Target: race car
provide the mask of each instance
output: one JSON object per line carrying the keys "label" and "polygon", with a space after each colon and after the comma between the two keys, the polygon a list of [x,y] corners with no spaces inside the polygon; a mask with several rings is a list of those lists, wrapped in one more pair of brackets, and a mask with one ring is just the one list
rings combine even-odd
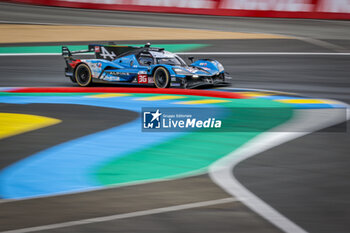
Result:
{"label": "race car", "polygon": [[[95,44],[89,45],[88,50],[71,51],[65,46],[62,47],[62,55],[66,60],[65,76],[70,78],[72,82],[84,87],[89,86],[96,82],[111,83],[131,83],[147,85],[154,85],[158,88],[178,87],[183,88],[192,88],[204,85],[214,85],[230,83],[231,79],[225,72],[222,64],[215,60],[209,59],[201,59],[193,62],[193,57],[189,58],[193,64],[187,65],[185,61],[176,54],[166,51],[162,48],[156,48],[147,43],[144,47],[109,45],[101,45]],[[77,59],[73,58],[73,54],[92,53],[96,54],[94,59]]]}

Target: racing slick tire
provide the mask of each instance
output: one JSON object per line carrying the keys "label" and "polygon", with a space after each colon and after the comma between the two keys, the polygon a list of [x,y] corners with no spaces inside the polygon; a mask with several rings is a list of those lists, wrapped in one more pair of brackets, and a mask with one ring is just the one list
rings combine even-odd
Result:
{"label": "racing slick tire", "polygon": [[170,85],[171,80],[170,79],[170,75],[166,68],[162,67],[157,67],[154,73],[154,82],[157,88],[168,88]]}
{"label": "racing slick tire", "polygon": [[92,78],[91,71],[88,65],[84,63],[80,63],[76,68],[74,73],[74,77],[79,86],[86,87],[86,86],[90,86],[92,83]]}

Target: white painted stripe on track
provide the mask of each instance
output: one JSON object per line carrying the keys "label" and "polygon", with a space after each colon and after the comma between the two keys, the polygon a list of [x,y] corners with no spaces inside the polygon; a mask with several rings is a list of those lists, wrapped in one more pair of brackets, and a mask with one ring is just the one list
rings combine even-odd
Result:
{"label": "white painted stripe on track", "polygon": [[[288,55],[301,56],[307,55],[314,56],[349,56],[350,54],[350,53],[327,53],[319,52],[321,53],[313,52],[262,52],[179,52],[175,54],[182,55],[285,55],[290,56]],[[58,56],[63,55],[60,53],[0,53],[0,56]],[[78,55],[91,55],[94,53],[84,53],[82,54],[75,54]]]}
{"label": "white painted stripe on track", "polygon": [[293,139],[304,135],[306,133],[287,133],[283,135],[277,132],[275,137],[270,137],[265,134],[260,137],[259,136],[247,144],[211,165],[209,169],[209,175],[213,181],[227,192],[234,196],[241,201],[252,210],[280,229],[287,233],[306,233],[306,231],[282,215],[251,192],[240,183],[233,175],[233,170],[236,165],[242,161],[254,155],[261,153],[270,147],[273,147]]}
{"label": "white painted stripe on track", "polygon": [[119,214],[106,216],[93,218],[79,220],[66,222],[54,224],[40,226],[27,228],[18,229],[0,232],[1,233],[24,233],[55,229],[82,225],[116,220],[129,218],[136,217],[151,215],[177,211],[203,207],[224,204],[239,201],[236,199],[231,197],[227,198],[198,202],[185,204],[166,207],[146,210],[133,212],[129,213]]}
{"label": "white painted stripe on track", "polygon": [[[325,119],[320,122],[316,121],[313,116],[309,116],[304,123],[305,118],[301,118],[301,122],[293,119],[281,126],[279,126],[277,132],[267,132],[259,135],[248,142],[238,149],[213,163],[209,168],[209,176],[213,181],[228,193],[235,197],[255,212],[280,229],[287,233],[306,233],[306,231],[284,216],[270,206],[243,186],[236,178],[233,173],[234,168],[242,161],[279,145],[321,129],[335,125],[344,121],[344,118],[338,114],[339,115],[329,116],[331,119]],[[289,128],[299,124],[308,126],[305,132],[291,132],[285,131]],[[350,120],[350,110],[349,105],[339,102],[347,108],[347,114],[346,119]]]}

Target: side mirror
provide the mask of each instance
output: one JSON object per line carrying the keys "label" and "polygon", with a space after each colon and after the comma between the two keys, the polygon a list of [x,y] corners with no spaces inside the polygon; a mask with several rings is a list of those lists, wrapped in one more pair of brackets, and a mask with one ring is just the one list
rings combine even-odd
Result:
{"label": "side mirror", "polygon": [[150,61],[146,61],[148,62],[144,62],[149,66],[153,63]]}
{"label": "side mirror", "polygon": [[194,62],[194,58],[195,57],[191,56],[187,58],[191,61],[192,64]]}

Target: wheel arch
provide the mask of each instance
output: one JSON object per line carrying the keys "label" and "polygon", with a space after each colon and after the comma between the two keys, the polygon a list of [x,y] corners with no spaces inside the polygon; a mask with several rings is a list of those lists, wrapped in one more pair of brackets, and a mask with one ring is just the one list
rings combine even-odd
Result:
{"label": "wheel arch", "polygon": [[151,76],[154,77],[154,74],[156,70],[160,67],[165,68],[169,74],[170,76],[171,74],[171,70],[170,72],[169,67],[162,65],[156,65],[158,66],[154,66],[151,71]]}

